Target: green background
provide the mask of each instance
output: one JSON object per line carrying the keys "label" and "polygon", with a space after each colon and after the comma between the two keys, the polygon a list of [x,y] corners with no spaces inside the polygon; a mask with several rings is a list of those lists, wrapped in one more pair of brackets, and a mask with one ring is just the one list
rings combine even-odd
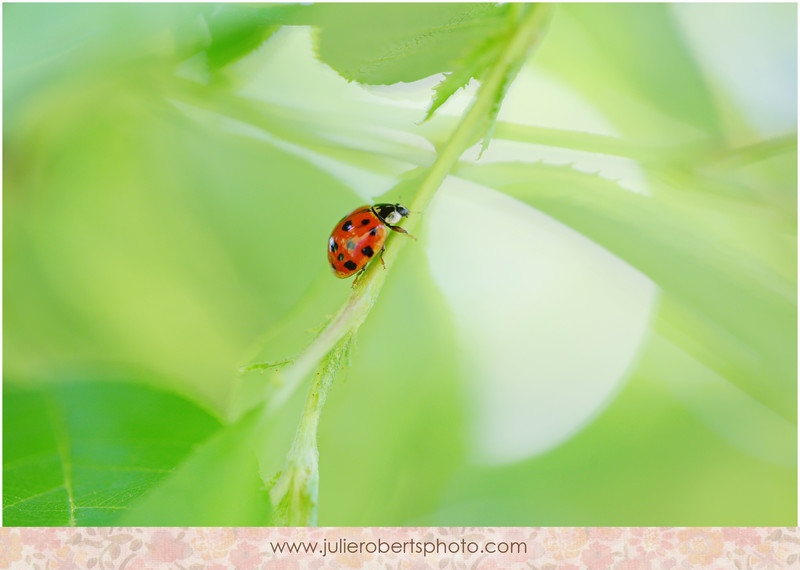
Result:
{"label": "green background", "polygon": [[[514,5],[216,5],[4,4],[3,9],[4,524],[8,525],[119,524],[269,524],[266,483],[282,468],[308,384],[266,425],[246,414],[273,376],[237,370],[253,361],[278,361],[297,355],[350,294],[349,283],[332,279],[322,251],[333,223],[361,203],[412,196],[414,187],[391,190],[404,172],[429,165],[475,87],[461,91],[429,122],[421,124],[437,82],[411,83],[442,72],[479,77],[481,45],[507,28]],[[426,252],[456,237],[430,227],[445,211],[425,212],[420,243],[405,248],[358,337],[351,365],[338,376],[321,418],[320,437],[320,525],[678,525],[793,526],[797,523],[796,420],[796,7],[791,5],[719,5],[694,9],[658,4],[571,4],[554,6],[549,28],[511,88],[486,159],[460,162],[446,192],[459,194],[459,181],[478,183],[516,199],[509,209],[540,211],[645,275],[657,290],[645,330],[607,397],[551,446],[498,463],[482,461],[475,449],[475,381],[491,383],[492,360],[463,328],[462,308],[448,296],[462,284],[437,275]],[[590,172],[540,160],[530,149],[504,159],[504,144],[542,145],[578,154],[621,156],[640,167],[648,191],[637,194]],[[580,99],[616,134],[611,138],[582,123],[570,129],[529,123],[526,107],[556,118],[574,114],[566,99],[544,98],[533,79],[544,77]],[[736,94],[736,84],[757,83],[791,101],[790,110]],[[687,28],[708,25],[704,47],[691,40]],[[543,335],[560,320],[557,312],[536,322]],[[582,358],[580,334],[571,350],[553,359]],[[496,229],[474,228],[478,241],[492,240]],[[546,370],[531,381],[548,391]],[[502,267],[483,272],[502,283]]]}

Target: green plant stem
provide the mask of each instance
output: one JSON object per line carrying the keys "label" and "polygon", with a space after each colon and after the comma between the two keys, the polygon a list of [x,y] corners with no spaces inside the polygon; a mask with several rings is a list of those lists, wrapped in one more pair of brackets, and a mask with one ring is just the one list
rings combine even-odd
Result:
{"label": "green plant stem", "polygon": [[[479,138],[479,129],[488,127],[485,120],[496,101],[495,95],[508,74],[527,53],[543,26],[546,16],[545,5],[525,5],[526,12],[519,25],[496,64],[479,89],[474,102],[460,122],[423,179],[413,200],[408,207],[412,211],[421,212],[426,209],[436,191],[458,161],[463,152]],[[296,360],[280,374],[280,386],[271,397],[267,408],[269,413],[273,413],[283,405],[302,381],[306,378],[345,335],[357,331],[375,302],[389,271],[400,252],[409,240],[407,236],[393,234],[388,237],[386,251],[383,256],[385,267],[380,263],[372,263],[354,286],[350,298],[334,317],[330,323]],[[405,226],[412,234],[420,218],[412,215],[406,222]]]}
{"label": "green plant stem", "polygon": [[[409,237],[393,233],[388,240],[382,263],[372,263],[353,286],[352,294],[331,322],[298,358],[281,374],[282,384],[269,400],[266,410],[269,415],[281,407],[307,375],[318,366],[317,376],[310,390],[295,438],[287,458],[286,467],[271,491],[272,505],[277,505],[275,520],[277,524],[313,524],[316,514],[316,495],[318,482],[316,437],[319,415],[336,372],[347,352],[351,341],[377,299],[388,273],[402,248],[410,241]],[[423,212],[440,186],[465,150],[486,133],[490,125],[489,117],[504,83],[519,67],[542,28],[546,14],[544,5],[523,5],[520,23],[496,63],[477,92],[475,100],[425,175],[409,207],[412,212]],[[411,231],[418,225],[419,216],[412,216],[406,222],[406,228]]]}
{"label": "green plant stem", "polygon": [[793,133],[759,141],[742,147],[721,150],[713,153],[709,152],[707,157],[704,157],[711,166],[718,168],[742,167],[775,156],[786,153],[796,153],[797,147],[797,134]]}
{"label": "green plant stem", "polygon": [[291,447],[287,455],[285,468],[270,491],[271,500],[276,509],[272,521],[277,525],[304,526],[316,524],[319,477],[318,463],[319,457],[316,441],[321,412],[331,385],[339,368],[347,361],[352,344],[353,335],[347,335],[334,349],[335,357],[325,359],[316,373],[304,406],[301,418]]}
{"label": "green plant stem", "polygon": [[[475,142],[489,127],[486,120],[497,101],[497,94],[512,71],[518,68],[532,46],[537,36],[541,31],[548,13],[547,5],[524,5],[521,9],[526,11],[522,17],[519,27],[501,54],[498,61],[480,87],[472,105],[442,149],[411,203],[410,208],[415,211],[424,211],[439,187],[465,150]],[[413,218],[406,227],[413,230],[418,221]],[[479,134],[481,128],[485,131]]]}

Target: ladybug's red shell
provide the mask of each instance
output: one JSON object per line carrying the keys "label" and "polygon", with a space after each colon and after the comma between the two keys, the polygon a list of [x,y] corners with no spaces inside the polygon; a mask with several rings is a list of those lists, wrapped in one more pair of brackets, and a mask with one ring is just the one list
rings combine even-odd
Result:
{"label": "ladybug's red shell", "polygon": [[339,221],[330,236],[328,246],[328,260],[335,276],[341,278],[346,278],[363,269],[375,254],[380,254],[388,235],[388,229],[384,223],[369,206],[362,206],[353,211]]}

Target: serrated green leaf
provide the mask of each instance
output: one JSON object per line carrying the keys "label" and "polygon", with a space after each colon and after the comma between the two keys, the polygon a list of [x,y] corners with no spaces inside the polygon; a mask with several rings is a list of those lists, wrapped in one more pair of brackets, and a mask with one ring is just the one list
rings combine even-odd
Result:
{"label": "serrated green leaf", "polygon": [[428,120],[438,108],[442,106],[448,99],[460,89],[468,84],[471,79],[481,79],[488,68],[494,61],[501,51],[504,44],[496,36],[488,40],[478,48],[472,52],[459,59],[452,72],[448,73],[443,81],[436,85],[434,98],[427,112],[423,122]]}
{"label": "serrated green leaf", "polygon": [[481,149],[479,154],[479,158],[486,151],[495,131],[497,118],[504,98],[511,84],[521,68],[523,61],[521,60],[517,65],[509,70],[504,77],[499,87],[494,95],[494,100],[491,109],[487,118],[488,126],[485,131],[481,145]]}
{"label": "serrated green leaf", "polygon": [[219,423],[204,411],[178,396],[138,385],[97,382],[19,386],[5,381],[3,395],[3,439],[4,459],[3,494],[3,518],[6,525],[17,526],[105,525],[113,523],[129,507],[130,503],[158,482],[192,451],[193,446],[206,438],[219,428]]}
{"label": "serrated green leaf", "polygon": [[[648,275],[685,309],[681,314],[706,331],[703,335],[687,334],[685,341],[693,344],[706,363],[763,404],[793,422],[795,417],[795,330],[796,324],[795,283],[773,269],[759,257],[760,252],[747,252],[718,229],[720,216],[739,232],[753,232],[753,240],[784,244],[783,229],[790,231],[780,220],[781,215],[755,207],[742,209],[722,198],[707,198],[704,206],[697,202],[687,209],[687,198],[663,192],[651,197],[626,191],[610,181],[563,167],[534,164],[495,164],[466,167],[459,174],[494,187],[550,215],[582,233]],[[710,334],[715,325],[721,327],[730,335]],[[672,330],[681,329],[680,319],[675,319]]]}
{"label": "serrated green leaf", "polygon": [[467,86],[473,75],[472,69],[462,67],[445,74],[445,78],[434,87],[434,97],[428,110],[423,120],[423,122],[431,118],[436,110],[440,107],[453,95],[460,89]]}
{"label": "serrated green leaf", "polygon": [[[486,151],[495,131],[497,119],[502,103],[509,88],[527,60],[526,54],[520,56],[508,67],[501,81],[493,94],[493,102],[487,117],[488,126],[485,128],[479,157]],[[538,11],[536,15],[539,20],[537,24],[538,29],[527,49],[528,54],[535,44],[541,37],[544,29],[548,26],[548,22],[551,16],[551,8],[547,5],[541,4],[529,9]],[[502,53],[498,53],[495,57],[503,57]],[[489,69],[489,64],[485,64],[486,69]]]}
{"label": "serrated green leaf", "polygon": [[347,79],[369,84],[391,84],[399,82],[412,82],[435,74],[454,70],[458,61],[467,53],[472,53],[490,37],[506,27],[511,5],[442,3],[396,4],[365,4],[322,4],[315,6],[311,21],[319,27],[317,50],[320,58]]}
{"label": "serrated green leaf", "polygon": [[258,362],[248,365],[244,366],[240,368],[240,372],[260,371],[261,372],[269,370],[278,369],[292,363],[292,359],[284,359],[284,360],[272,362]]}
{"label": "serrated green leaf", "polygon": [[[479,158],[487,148],[494,132],[496,120],[503,100],[509,87],[516,77],[527,58],[527,54],[532,48],[536,40],[540,38],[549,18],[550,8],[541,4],[534,7],[528,6],[521,8],[517,4],[509,21],[509,29],[499,30],[483,44],[461,58],[454,78],[449,77],[440,85],[432,104],[426,115],[425,120],[456,91],[473,77],[482,81],[481,91],[492,90],[482,95],[491,104],[487,112],[481,128],[475,130],[475,136],[482,138],[482,143]],[[519,17],[519,25],[531,26],[534,33],[521,35],[528,44],[520,43],[513,27],[518,21],[513,17]],[[506,49],[513,49],[515,53],[514,57],[509,59]],[[491,81],[490,76],[501,73],[499,80]]]}

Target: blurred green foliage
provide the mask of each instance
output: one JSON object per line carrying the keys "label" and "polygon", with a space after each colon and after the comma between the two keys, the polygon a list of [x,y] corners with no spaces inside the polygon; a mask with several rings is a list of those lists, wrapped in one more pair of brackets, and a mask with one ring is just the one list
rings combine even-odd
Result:
{"label": "blurred green foliage", "polygon": [[[507,29],[515,5],[426,5],[4,4],[4,515],[6,524],[268,524],[269,512],[264,485],[281,469],[305,396],[301,389],[268,421],[247,413],[281,375],[236,370],[255,361],[280,361],[297,355],[349,295],[349,286],[330,277],[322,251],[333,222],[366,198],[341,172],[357,172],[386,191],[405,173],[429,166],[434,154],[408,137],[423,135],[437,147],[454,125],[446,115],[419,126],[426,112],[355,97],[344,79],[383,85],[449,72],[451,83],[440,85],[437,105],[486,68],[484,42]],[[584,95],[622,135],[614,140],[580,132],[538,131],[506,118],[494,137],[635,158],[646,175],[651,194],[634,194],[609,181],[565,167],[513,160],[459,164],[456,175],[508,194],[580,232],[650,277],[663,291],[648,335],[620,393],[583,429],[553,450],[505,466],[476,465],[469,452],[464,352],[445,300],[431,279],[422,248],[406,248],[358,337],[352,365],[336,381],[319,426],[321,525],[796,525],[796,133],[765,141],[699,64],[670,5],[559,5],[529,65]],[[277,33],[282,26],[313,25],[317,57],[341,75],[304,76],[302,64],[262,77],[286,39]],[[395,187],[388,201],[410,189]],[[793,13],[795,6],[763,8]]]}

